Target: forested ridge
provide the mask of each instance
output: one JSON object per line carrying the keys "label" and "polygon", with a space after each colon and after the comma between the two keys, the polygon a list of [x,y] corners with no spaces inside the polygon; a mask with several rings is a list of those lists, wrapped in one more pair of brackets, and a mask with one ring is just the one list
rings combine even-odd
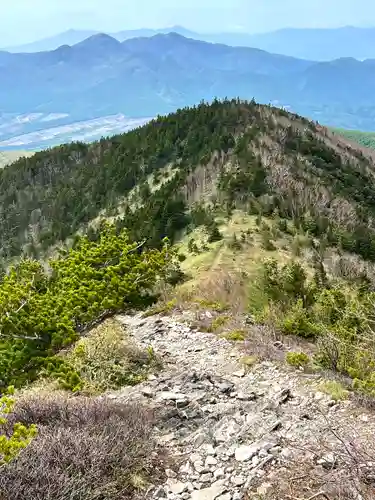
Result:
{"label": "forested ridge", "polygon": [[[195,221],[191,194],[210,171],[207,189],[216,195],[209,197],[208,203],[227,210],[239,205],[253,212],[278,209],[288,217],[303,219],[307,216],[316,222],[315,232],[328,230],[331,240],[355,251],[355,242],[349,240],[344,228],[355,225],[361,252],[374,259],[371,217],[375,210],[373,167],[372,160],[331,136],[328,132],[303,118],[273,107],[235,100],[220,101],[216,100],[160,117],[133,131],[89,144],[73,143],[40,152],[29,158],[23,158],[0,171],[0,244],[3,260],[23,254],[39,258],[52,246],[75,237],[78,231],[86,231],[90,222],[100,215],[117,216],[117,228],[126,227],[135,240],[146,239],[148,246],[158,246],[165,235],[173,240]],[[89,228],[89,236],[95,238],[95,225]],[[343,208],[346,203],[352,207],[349,211]]]}

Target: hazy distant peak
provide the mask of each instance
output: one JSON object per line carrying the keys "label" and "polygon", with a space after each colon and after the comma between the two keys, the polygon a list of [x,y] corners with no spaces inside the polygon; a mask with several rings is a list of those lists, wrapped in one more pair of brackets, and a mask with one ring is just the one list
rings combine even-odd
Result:
{"label": "hazy distant peak", "polygon": [[73,47],[80,48],[91,48],[95,50],[102,48],[106,50],[114,48],[121,46],[121,43],[116,39],[111,36],[104,33],[99,33],[93,35],[78,43]]}

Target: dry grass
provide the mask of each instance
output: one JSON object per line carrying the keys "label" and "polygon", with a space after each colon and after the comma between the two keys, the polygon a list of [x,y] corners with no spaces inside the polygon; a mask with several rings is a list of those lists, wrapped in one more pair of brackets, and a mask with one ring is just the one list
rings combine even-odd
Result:
{"label": "dry grass", "polygon": [[81,339],[67,355],[67,359],[78,373],[84,382],[86,392],[92,394],[99,393],[126,385],[132,385],[140,381],[145,377],[150,366],[156,364],[156,359],[150,357],[150,353],[142,350],[135,346],[127,336],[122,326],[114,319],[109,319],[104,322],[94,329],[88,337]]}
{"label": "dry grass", "polygon": [[125,405],[108,400],[94,400],[81,397],[68,399],[60,395],[50,395],[46,397],[37,396],[19,399],[9,419],[9,430],[14,422],[37,424],[39,432],[37,438],[10,463],[1,467],[0,482],[0,500],[132,500],[136,498],[144,498],[144,489],[151,480],[156,481],[160,478],[165,467],[165,456],[154,442],[151,436],[153,417],[149,411],[134,405]]}

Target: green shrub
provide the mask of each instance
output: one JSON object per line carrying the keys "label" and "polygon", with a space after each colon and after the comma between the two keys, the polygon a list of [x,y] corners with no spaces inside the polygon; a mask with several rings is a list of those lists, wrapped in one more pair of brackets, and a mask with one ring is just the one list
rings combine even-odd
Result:
{"label": "green shrub", "polygon": [[[0,396],[0,466],[8,463],[16,457],[21,450],[27,447],[37,434],[37,429],[35,424],[25,425],[19,422],[15,422],[10,427],[8,424],[8,415],[12,412],[15,402],[13,396],[13,389],[11,386],[1,398]],[[5,432],[1,432],[1,427],[8,427]]]}
{"label": "green shrub", "polygon": [[157,284],[162,280],[166,281],[179,269],[175,251],[166,243],[162,250],[142,250],[140,245],[130,242],[126,232],[117,233],[113,226],[103,225],[98,241],[91,241],[86,237],[80,238],[75,247],[49,262],[51,273],[47,274],[38,262],[31,260],[23,260],[17,265],[11,268],[0,284],[0,329],[2,333],[0,344],[0,371],[3,384],[19,386],[30,380],[34,380],[45,365],[52,362],[54,355],[62,348],[70,345],[77,340],[82,333],[90,328],[97,320],[123,310],[141,308],[155,301]]}
{"label": "green shrub", "polygon": [[200,306],[200,307],[212,310],[220,313],[226,311],[230,308],[229,304],[224,303],[217,301],[213,301],[205,299],[196,298],[196,299],[192,300]]}
{"label": "green shrub", "polygon": [[217,330],[225,325],[230,319],[230,317],[228,316],[219,316],[213,320],[210,326],[211,331],[215,332]]}
{"label": "green shrub", "polygon": [[349,391],[345,389],[345,388],[340,382],[333,380],[327,380],[318,385],[318,389],[322,392],[329,395],[334,401],[338,401],[342,400],[347,399],[349,395]]}
{"label": "green shrub", "polygon": [[175,308],[177,304],[177,299],[173,299],[169,301],[164,303],[156,304],[157,305],[150,307],[144,314],[143,312],[143,317],[145,318],[159,314],[166,314],[171,312]]}
{"label": "green shrub", "polygon": [[214,221],[207,227],[208,233],[208,243],[213,243],[217,241],[219,241],[223,239],[223,237],[219,229],[218,224]]}
{"label": "green shrub", "polygon": [[320,331],[319,328],[309,316],[308,311],[303,306],[302,299],[299,299],[285,315],[280,321],[280,325],[283,333],[290,335],[292,334],[307,338],[313,338],[318,336]]}
{"label": "green shrub", "polygon": [[276,249],[276,247],[272,240],[272,236],[269,230],[263,230],[261,231],[262,243],[262,248],[267,251],[275,251]]}
{"label": "green shrub", "polygon": [[310,360],[309,356],[306,353],[302,352],[288,352],[286,356],[286,360],[289,365],[299,368],[300,367],[304,367],[309,364]]}
{"label": "green shrub", "polygon": [[242,246],[242,245],[241,241],[237,238],[236,234],[234,233],[232,237],[228,243],[228,247],[234,251],[241,250]]}
{"label": "green shrub", "polygon": [[239,362],[247,368],[249,368],[248,369],[252,367],[259,361],[257,357],[255,356],[248,355],[246,356],[242,356],[244,357],[240,358]]}
{"label": "green shrub", "polygon": [[231,341],[244,341],[246,337],[246,332],[242,330],[233,330],[233,331],[223,334],[223,337],[228,340]]}

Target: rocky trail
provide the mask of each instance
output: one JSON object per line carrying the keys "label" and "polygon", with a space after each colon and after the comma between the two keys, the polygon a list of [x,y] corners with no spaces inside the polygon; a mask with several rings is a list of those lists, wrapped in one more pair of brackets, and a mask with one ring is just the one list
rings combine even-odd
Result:
{"label": "rocky trail", "polygon": [[174,459],[174,467],[166,471],[166,483],[150,488],[145,497],[149,499],[192,500],[290,499],[297,500],[320,498],[366,499],[375,497],[375,476],[372,472],[375,461],[371,456],[374,441],[375,419],[370,410],[360,409],[351,399],[337,402],[316,389],[317,375],[308,374],[269,362],[261,362],[248,369],[241,361],[245,353],[238,346],[214,335],[194,330],[179,317],[151,317],[146,319],[138,315],[117,317],[137,345],[144,348],[151,346],[163,362],[163,369],[141,384],[112,393],[109,397],[123,401],[136,401],[151,407],[160,413],[154,432],[158,442],[167,448]]}

